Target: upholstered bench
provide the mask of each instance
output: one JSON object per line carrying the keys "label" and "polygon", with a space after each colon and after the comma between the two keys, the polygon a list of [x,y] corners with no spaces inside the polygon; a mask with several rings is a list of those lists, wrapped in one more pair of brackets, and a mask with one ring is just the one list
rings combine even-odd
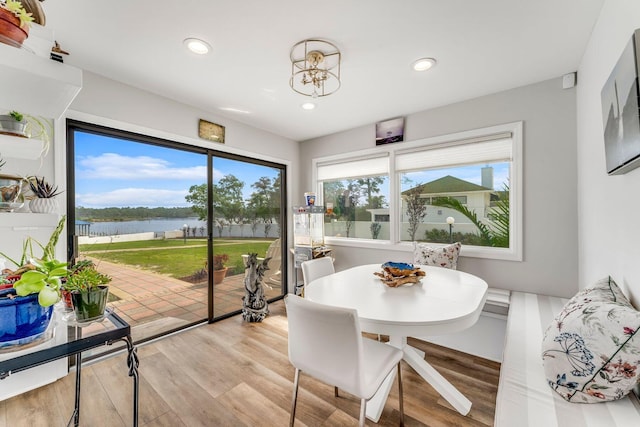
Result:
{"label": "upholstered bench", "polygon": [[536,427],[571,426],[582,426],[607,427],[611,426],[640,427],[640,402],[633,392],[620,400],[603,403],[584,404],[567,402],[550,387],[546,379],[541,354],[541,347],[544,331],[569,300],[559,298],[520,292],[511,292],[505,340],[505,344],[496,403],[495,427],[531,426]]}

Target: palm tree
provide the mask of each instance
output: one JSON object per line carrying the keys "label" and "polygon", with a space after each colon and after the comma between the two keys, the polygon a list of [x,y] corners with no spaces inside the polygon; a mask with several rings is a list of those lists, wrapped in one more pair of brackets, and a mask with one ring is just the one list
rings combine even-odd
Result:
{"label": "palm tree", "polygon": [[478,228],[482,241],[485,246],[500,247],[509,247],[509,233],[510,229],[509,216],[510,209],[509,204],[509,185],[504,183],[503,190],[497,193],[498,198],[494,204],[493,221],[491,227],[479,220],[475,212],[470,210],[459,201],[450,197],[437,198],[431,203],[434,205],[449,208],[457,211],[461,213],[465,216]]}

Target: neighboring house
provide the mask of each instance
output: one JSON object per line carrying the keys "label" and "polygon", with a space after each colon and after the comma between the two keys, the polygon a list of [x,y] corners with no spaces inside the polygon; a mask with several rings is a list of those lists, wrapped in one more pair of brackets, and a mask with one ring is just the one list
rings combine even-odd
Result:
{"label": "neighboring house", "polygon": [[[475,212],[480,220],[487,217],[494,190],[487,186],[482,186],[448,175],[446,176],[407,190],[401,193],[404,200],[407,195],[417,190],[420,194],[420,198],[423,199],[428,206],[426,215],[423,222],[444,222],[447,216],[453,216],[461,222],[467,222],[457,215],[453,215],[450,209],[435,206],[431,206],[433,201],[442,198],[449,197],[458,201],[469,209]],[[406,203],[402,203],[401,221],[404,222],[408,221],[406,210]]]}
{"label": "neighboring house", "polygon": [[[407,190],[401,193],[403,200],[411,192],[418,188],[421,197],[427,204],[427,213],[422,223],[445,223],[448,216],[453,216],[457,223],[470,223],[468,219],[459,213],[447,208],[432,205],[433,201],[439,198],[449,197],[457,200],[471,210],[482,220],[489,217],[492,204],[498,197],[498,192],[487,186],[482,186],[448,175],[446,176]],[[378,222],[389,222],[389,208],[379,208],[377,209],[366,209],[371,215],[371,221]],[[406,203],[402,202],[401,222],[408,222]]]}

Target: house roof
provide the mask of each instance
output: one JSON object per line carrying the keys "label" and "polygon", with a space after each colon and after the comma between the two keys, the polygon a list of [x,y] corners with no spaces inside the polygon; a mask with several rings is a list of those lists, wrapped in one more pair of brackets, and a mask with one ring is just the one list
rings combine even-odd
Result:
{"label": "house roof", "polygon": [[494,191],[490,188],[486,187],[469,182],[449,175],[404,191],[402,194],[405,195],[414,190],[419,188],[420,194],[439,194],[448,193],[469,192],[490,191]]}

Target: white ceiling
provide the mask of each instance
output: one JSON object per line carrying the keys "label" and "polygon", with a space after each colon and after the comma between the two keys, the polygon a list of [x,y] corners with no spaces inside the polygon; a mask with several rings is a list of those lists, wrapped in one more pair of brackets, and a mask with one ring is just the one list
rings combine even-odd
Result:
{"label": "white ceiling", "polygon": [[[53,30],[62,48],[71,53],[64,62],[210,112],[215,117],[227,117],[296,140],[300,141],[560,76],[576,70],[604,0],[327,0],[311,2],[288,0],[231,0],[227,1],[197,0],[168,1],[164,0],[51,0],[43,3],[48,27]],[[336,44],[342,52],[342,86],[335,94],[317,100],[318,108],[305,112],[299,106],[310,99],[292,91],[288,85],[291,69],[288,53],[294,44],[306,38],[323,38]],[[185,50],[182,43],[186,37],[203,38],[213,46],[213,52],[201,58]],[[409,67],[419,57],[436,57],[438,65],[427,73],[417,73]],[[229,112],[223,108],[237,109],[245,112]]]}

